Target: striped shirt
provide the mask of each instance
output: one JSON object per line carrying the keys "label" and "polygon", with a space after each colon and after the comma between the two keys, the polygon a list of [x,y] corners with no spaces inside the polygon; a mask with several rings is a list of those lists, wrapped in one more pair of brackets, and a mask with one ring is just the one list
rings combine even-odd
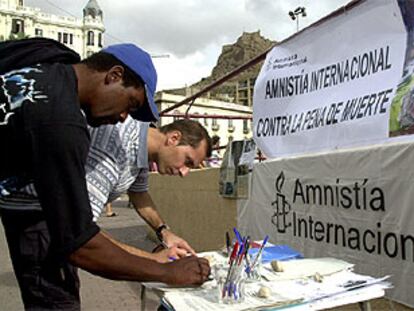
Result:
{"label": "striped shirt", "polygon": [[[91,136],[91,144],[85,168],[88,192],[91,206],[95,221],[99,216],[107,202],[111,202],[127,191],[140,192],[144,192],[148,191],[148,160],[147,143],[148,123],[137,121],[128,116],[124,123],[119,123],[115,125],[106,125],[95,128],[89,128]],[[35,189],[31,184],[5,197],[0,197],[0,208],[26,210],[41,209],[40,205],[38,201]]]}

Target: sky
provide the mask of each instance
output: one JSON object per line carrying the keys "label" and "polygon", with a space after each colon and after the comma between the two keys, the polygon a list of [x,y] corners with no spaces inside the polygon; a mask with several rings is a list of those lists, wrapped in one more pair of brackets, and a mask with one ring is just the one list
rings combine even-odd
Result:
{"label": "sky", "polygon": [[[201,78],[209,76],[218,59],[223,45],[235,43],[244,31],[251,32],[259,30],[265,38],[275,41],[281,41],[294,33],[297,26],[296,22],[290,19],[288,12],[302,6],[306,8],[307,16],[299,18],[299,28],[306,27],[326,15],[349,2],[351,0],[145,0],[97,0],[104,14],[105,33],[104,40],[105,45],[126,42],[134,43],[153,55],[153,61],[158,73],[158,82],[157,91],[170,88],[183,87],[199,81]],[[46,12],[54,14],[82,17],[82,10],[89,0],[25,0],[25,5],[40,8]]]}

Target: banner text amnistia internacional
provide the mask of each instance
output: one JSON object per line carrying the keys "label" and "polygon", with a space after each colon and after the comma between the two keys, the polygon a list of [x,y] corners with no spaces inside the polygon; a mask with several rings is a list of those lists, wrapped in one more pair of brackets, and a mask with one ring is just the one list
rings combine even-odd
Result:
{"label": "banner text amnistia internacional", "polygon": [[392,67],[390,61],[390,46],[385,46],[363,53],[333,64],[328,65],[322,68],[315,70],[310,73],[306,73],[290,76],[270,79],[266,81],[264,99],[284,98],[317,91],[323,89],[369,76],[382,71],[388,70]]}

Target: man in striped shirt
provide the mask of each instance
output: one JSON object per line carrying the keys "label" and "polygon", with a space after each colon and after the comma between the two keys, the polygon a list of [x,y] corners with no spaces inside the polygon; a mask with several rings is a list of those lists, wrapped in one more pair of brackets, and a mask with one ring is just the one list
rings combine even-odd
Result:
{"label": "man in striped shirt", "polygon": [[[149,127],[149,123],[138,122],[128,116],[125,122],[114,125],[109,125],[91,129],[91,139],[92,143],[87,161],[86,174],[90,201],[95,221],[99,217],[106,203],[111,202],[126,192],[139,215],[155,230],[159,239],[172,249],[168,252],[149,256],[157,256],[160,261],[168,259],[167,257],[182,257],[194,252],[187,242],[173,233],[160,216],[148,191],[148,162],[155,162],[160,174],[174,175],[183,177],[187,175],[190,169],[199,167],[202,161],[211,155],[212,145],[211,140],[205,128],[195,121],[189,120],[179,120],[157,129]],[[128,250],[142,256],[148,256],[140,251],[114,241],[114,242]]]}

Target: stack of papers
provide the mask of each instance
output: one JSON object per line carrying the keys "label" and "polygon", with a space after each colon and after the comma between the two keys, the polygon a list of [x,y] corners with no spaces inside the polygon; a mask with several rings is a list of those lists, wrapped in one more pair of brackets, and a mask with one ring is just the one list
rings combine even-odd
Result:
{"label": "stack of papers", "polygon": [[[357,274],[351,271],[353,265],[341,260],[330,258],[315,258],[313,259],[302,259],[283,262],[284,271],[276,273],[271,270],[270,263],[261,268],[265,270],[264,277],[261,281],[245,281],[244,301],[231,304],[225,304],[220,301],[220,295],[216,281],[207,282],[202,287],[181,289],[163,288],[163,303],[171,310],[194,310],[198,311],[211,310],[261,310],[270,308],[274,310],[289,306],[289,310],[317,310],[374,298],[383,297],[385,289],[392,285],[385,281],[388,277],[376,278]],[[266,298],[259,298],[258,293],[263,285],[270,290],[270,296]],[[319,274],[324,277],[321,283],[314,278],[315,273]],[[218,256],[216,261],[221,262],[222,257]]]}

